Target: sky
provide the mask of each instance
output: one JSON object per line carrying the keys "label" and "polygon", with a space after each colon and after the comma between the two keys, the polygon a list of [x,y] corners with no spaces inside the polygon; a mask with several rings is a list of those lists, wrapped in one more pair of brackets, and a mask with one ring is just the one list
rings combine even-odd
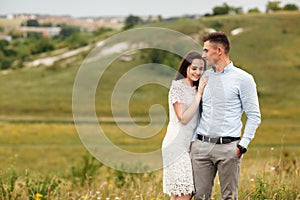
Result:
{"label": "sky", "polygon": [[[131,14],[141,16],[156,16],[160,15],[163,17],[167,17],[187,15],[202,15],[206,13],[212,13],[213,7],[222,5],[226,2],[229,6],[242,7],[245,13],[249,8],[253,8],[257,7],[260,11],[264,12],[267,4],[269,0],[190,0],[76,0],[4,0],[0,0],[0,15],[23,13],[41,14],[62,15],[69,15],[73,17],[90,17],[113,16],[127,16]],[[281,6],[290,3],[295,4],[300,8],[300,0],[281,0]]]}

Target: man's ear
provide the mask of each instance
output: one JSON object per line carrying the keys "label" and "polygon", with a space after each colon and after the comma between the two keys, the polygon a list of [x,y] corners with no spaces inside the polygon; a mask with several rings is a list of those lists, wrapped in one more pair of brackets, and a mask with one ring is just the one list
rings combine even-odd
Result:
{"label": "man's ear", "polygon": [[218,45],[217,50],[217,52],[219,56],[225,54],[225,49],[223,45]]}
{"label": "man's ear", "polygon": [[223,54],[224,50],[221,46],[218,46],[217,48],[217,52],[219,56]]}

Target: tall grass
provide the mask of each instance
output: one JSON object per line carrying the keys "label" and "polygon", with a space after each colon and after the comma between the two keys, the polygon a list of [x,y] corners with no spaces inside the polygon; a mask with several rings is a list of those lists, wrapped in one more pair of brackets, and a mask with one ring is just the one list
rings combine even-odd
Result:
{"label": "tall grass", "polygon": [[[87,152],[81,143],[73,124],[41,123],[0,123],[0,154],[2,162],[0,164],[0,199],[107,199],[169,199],[162,192],[162,170],[140,174],[127,173],[115,170],[100,163]],[[243,160],[240,180],[239,195],[240,199],[296,199],[300,190],[299,174],[300,167],[299,160],[300,150],[298,146],[299,127],[296,123],[285,126],[279,123],[274,127],[267,123],[259,131]],[[160,148],[163,132],[153,138],[151,143],[144,143],[143,149],[137,150],[140,146],[138,140],[124,135],[114,124],[103,124],[108,137],[120,147],[135,152],[145,152]],[[220,198],[220,191],[217,179],[213,195],[215,200]],[[282,129],[290,133],[286,137],[282,136]],[[274,129],[281,132],[278,136],[274,135]],[[271,136],[275,139],[270,140]]]}
{"label": "tall grass", "polygon": [[[13,167],[2,170],[0,174],[1,179],[0,186],[0,198],[4,200],[17,199],[112,199],[168,199],[168,197],[162,193],[162,170],[140,174],[132,174],[114,170],[100,164],[88,155],[85,155],[81,162],[76,163],[72,166],[63,174],[43,174],[35,172],[33,173],[29,170],[22,171],[18,173]],[[259,164],[255,166],[256,171],[249,171],[249,166],[243,167],[241,173],[239,195],[240,199],[271,199],[275,200],[290,199],[297,199],[300,195],[299,169],[299,163],[293,158],[286,155],[280,160],[270,158],[265,161],[262,160]],[[217,179],[213,194],[213,199],[220,199],[220,193]],[[268,170],[269,165],[274,162],[278,164]],[[250,168],[254,168],[253,163]]]}

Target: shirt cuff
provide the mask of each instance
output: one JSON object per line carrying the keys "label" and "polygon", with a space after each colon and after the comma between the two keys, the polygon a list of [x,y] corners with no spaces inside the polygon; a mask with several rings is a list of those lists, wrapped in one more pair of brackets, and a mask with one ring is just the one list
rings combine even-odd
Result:
{"label": "shirt cuff", "polygon": [[241,145],[243,147],[247,148],[249,144],[251,141],[251,139],[243,137],[239,143],[239,145]]}
{"label": "shirt cuff", "polygon": [[197,132],[194,132],[193,136],[191,141],[196,141],[198,139],[198,135]]}

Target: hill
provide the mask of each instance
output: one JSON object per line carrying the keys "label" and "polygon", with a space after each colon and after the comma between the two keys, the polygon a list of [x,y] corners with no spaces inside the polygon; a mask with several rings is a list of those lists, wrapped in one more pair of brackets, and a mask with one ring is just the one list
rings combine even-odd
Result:
{"label": "hill", "polygon": [[[93,160],[84,147],[84,141],[73,123],[72,114],[72,94],[75,77],[88,53],[81,53],[56,62],[51,66],[28,67],[9,72],[3,71],[0,75],[0,153],[1,167],[0,195],[11,194],[15,197],[27,191],[32,198],[37,198],[41,193],[44,197],[67,198],[87,199],[85,195],[93,191],[102,195],[100,199],[117,195],[125,199],[144,197],[150,199],[164,198],[162,192],[162,171],[144,175],[123,173],[101,165]],[[173,21],[138,26],[139,29],[146,26],[163,27],[179,31],[200,41],[207,28],[228,32],[232,45],[231,57],[236,65],[253,74],[257,84],[262,114],[262,122],[248,151],[244,158],[241,173],[239,195],[241,199],[296,199],[299,195],[299,170],[300,112],[298,108],[300,93],[299,89],[300,63],[298,47],[300,30],[297,26],[300,21],[299,12],[285,13],[219,16],[196,19],[183,18]],[[166,124],[163,124],[161,129],[156,129],[159,123],[141,130],[126,120],[119,127],[111,121],[111,98],[115,85],[135,67],[148,63],[152,52],[148,49],[131,52],[121,59],[114,60],[105,71],[98,85],[95,102],[88,106],[94,106],[101,123],[97,124],[101,126],[111,143],[123,150],[136,153],[146,153],[161,149],[161,143],[166,131]],[[160,104],[167,108],[167,89],[156,84],[148,84],[137,89],[132,95],[130,99],[120,98],[123,102],[128,103],[132,117],[140,119],[138,124],[145,124],[143,120],[148,120],[149,108],[155,104]],[[164,60],[165,64],[177,68],[179,59],[169,53],[158,51],[157,57]],[[159,69],[146,69],[141,74],[151,80],[158,74],[169,79],[171,75]],[[219,184],[215,184],[213,199],[220,199]],[[129,80],[131,86],[142,78],[137,76]],[[96,142],[101,151],[105,150],[105,146],[91,138],[92,142]],[[108,152],[108,159],[116,158],[114,153]],[[95,73],[86,78],[88,84],[89,79],[99,75]],[[58,186],[50,191],[46,185]],[[128,85],[123,82],[122,89],[126,90]],[[99,132],[86,129],[90,133]],[[155,158],[149,160],[156,164]],[[87,184],[79,184],[80,180]],[[13,188],[15,180],[17,187]]]}
{"label": "hill", "polygon": [[[206,17],[198,19],[191,19],[185,18],[169,22],[162,22],[149,25],[156,27],[163,27],[173,29],[192,36],[197,39],[201,38],[205,29],[210,28],[223,31],[229,34],[232,45],[231,57],[236,65],[253,74],[257,83],[261,106],[264,118],[299,119],[300,114],[298,110],[294,109],[299,102],[300,94],[299,82],[300,64],[298,47],[300,30],[296,25],[300,23],[299,12],[288,12],[290,13],[234,15],[211,17]],[[82,54],[73,57],[71,61],[63,61],[55,63],[53,67],[47,67],[27,68],[19,70],[0,76],[1,91],[0,103],[1,107],[0,112],[2,119],[9,117],[23,117],[34,116],[34,118],[55,118],[59,117],[71,119],[72,115],[71,102],[73,84],[78,69],[86,54]],[[135,56],[134,60],[129,62],[117,61],[112,64],[119,68],[117,74],[124,74],[130,67],[145,63],[139,56]],[[97,105],[103,105],[96,108],[98,112],[104,113],[108,116],[111,116],[109,105],[110,105],[109,99],[110,95],[106,94],[107,95],[98,100]],[[143,98],[133,107],[140,108],[144,108],[144,99]],[[242,32],[236,35],[231,35],[230,32],[238,28],[242,28]],[[166,95],[168,91],[162,90],[159,95]],[[112,88],[107,85],[104,80],[103,88]],[[147,112],[148,108],[143,111],[138,114],[140,116]],[[166,106],[165,97],[160,103]],[[153,96],[153,101],[160,99]],[[112,80],[107,84],[113,84]],[[107,73],[117,73],[108,71]]]}

